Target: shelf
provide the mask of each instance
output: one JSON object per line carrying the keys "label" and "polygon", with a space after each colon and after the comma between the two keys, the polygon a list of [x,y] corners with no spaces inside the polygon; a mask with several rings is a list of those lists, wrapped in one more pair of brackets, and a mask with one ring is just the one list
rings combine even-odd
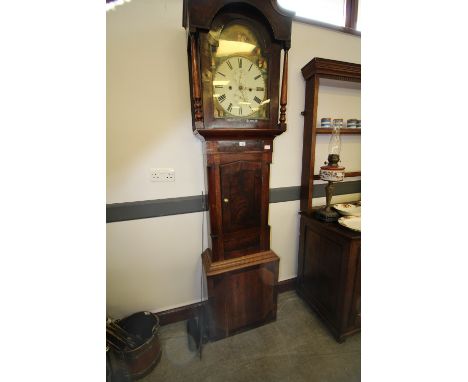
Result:
{"label": "shelf", "polygon": [[[361,65],[359,64],[327,59],[315,57],[300,70],[306,82],[305,101],[305,110],[301,113],[304,117],[303,152],[301,179],[301,190],[300,207],[301,211],[311,210],[314,193],[314,172],[316,160],[315,151],[317,141],[316,136],[322,135],[330,136],[333,131],[332,127],[326,128],[321,128],[321,119],[322,115],[326,117],[336,115],[336,110],[340,110],[343,126],[340,130],[341,135],[351,136],[359,136],[355,139],[360,140],[361,128],[347,128],[346,121],[346,116],[356,119],[360,119],[359,109],[349,108],[341,110],[340,106],[335,103],[343,102],[339,98],[335,100],[329,99],[328,105],[335,105],[327,110],[322,110],[319,115],[319,94],[320,86],[330,86],[334,88],[345,88],[348,95],[348,89],[352,90],[354,95],[354,90],[360,90],[361,74]],[[334,96],[340,93],[333,90],[327,94]],[[321,139],[317,140],[323,143]]]}
{"label": "shelf", "polygon": [[[340,134],[345,135],[361,135],[361,129],[359,128],[341,128],[340,130]],[[333,130],[332,128],[317,128],[316,130],[316,134],[331,134]]]}

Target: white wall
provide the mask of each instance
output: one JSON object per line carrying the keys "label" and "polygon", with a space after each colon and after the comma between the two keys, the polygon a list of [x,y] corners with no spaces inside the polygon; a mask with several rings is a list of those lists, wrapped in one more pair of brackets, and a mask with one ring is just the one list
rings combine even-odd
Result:
{"label": "white wall", "polygon": [[200,295],[201,259],[201,229],[202,213],[195,213],[107,224],[107,304],[109,314],[119,317],[132,312],[144,310],[159,311],[196,302]]}
{"label": "white wall", "polygon": [[[185,31],[182,27],[182,0],[134,0],[107,13],[107,203],[114,203],[194,195],[199,193],[204,189],[201,142],[192,135]],[[175,169],[177,182],[173,183],[158,183],[149,181],[149,170],[154,167],[171,167]]]}
{"label": "white wall", "polygon": [[[134,0],[107,13],[107,203],[114,203],[185,196],[200,194],[203,189],[203,168],[201,142],[192,135],[185,32],[181,25],[182,11],[182,0]],[[200,300],[200,277],[201,229],[202,213],[188,214],[107,224],[107,291],[108,313],[117,318],[139,310],[159,311],[191,303]],[[300,69],[315,56],[360,63],[360,37],[293,22],[292,47],[289,54],[289,77],[287,119],[288,131],[275,139],[270,187],[299,186],[301,170],[303,117],[305,86]],[[299,229],[299,201],[284,202],[270,204],[271,247],[281,257],[279,280],[296,276]],[[344,137],[343,162],[349,171],[360,170],[360,137]],[[177,180],[173,183],[155,183],[148,180],[149,169],[154,167],[174,167]],[[328,138],[324,136],[318,138],[317,157],[326,157]],[[333,200],[358,199],[358,194],[338,198]],[[325,106],[333,101],[330,97],[326,97]]]}

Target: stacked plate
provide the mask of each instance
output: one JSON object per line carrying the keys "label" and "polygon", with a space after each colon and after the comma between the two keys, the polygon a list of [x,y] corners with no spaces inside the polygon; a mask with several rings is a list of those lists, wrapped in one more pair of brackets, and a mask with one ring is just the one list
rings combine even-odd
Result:
{"label": "stacked plate", "polygon": [[333,208],[338,211],[341,215],[348,216],[360,216],[361,214],[361,207],[362,206],[349,203],[346,203],[342,204],[337,204],[333,205]]}
{"label": "stacked plate", "polygon": [[360,201],[355,204],[347,203],[337,204],[332,207],[339,212],[343,216],[337,220],[339,224],[348,228],[355,231],[361,231],[361,210]]}
{"label": "stacked plate", "polygon": [[355,231],[361,231],[361,217],[359,216],[344,216],[338,219],[338,223],[342,225],[343,226]]}

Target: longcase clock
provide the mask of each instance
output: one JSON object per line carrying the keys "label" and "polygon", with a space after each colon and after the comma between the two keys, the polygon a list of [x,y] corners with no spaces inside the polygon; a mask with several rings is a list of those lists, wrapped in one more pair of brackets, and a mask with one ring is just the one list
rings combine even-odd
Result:
{"label": "longcase clock", "polygon": [[[193,131],[203,142],[209,205],[210,237],[209,248],[202,253],[203,269],[208,288],[208,337],[213,341],[276,319],[276,311],[279,258],[270,248],[270,228],[268,224],[269,192],[269,170],[272,158],[273,139],[286,130],[288,52],[290,45],[292,14],[279,8],[274,0],[184,0],[183,25],[187,31],[187,43],[191,96]],[[283,50],[283,71],[280,77],[280,62]]]}

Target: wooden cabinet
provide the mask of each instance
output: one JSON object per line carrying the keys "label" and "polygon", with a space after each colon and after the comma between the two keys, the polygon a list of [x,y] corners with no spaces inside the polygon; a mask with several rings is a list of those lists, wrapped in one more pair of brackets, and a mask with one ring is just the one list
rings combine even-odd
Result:
{"label": "wooden cabinet", "polygon": [[[298,260],[297,292],[314,310],[320,316],[340,343],[345,337],[360,330],[360,259],[361,237],[360,232],[354,232],[336,223],[327,223],[317,220],[313,216],[312,202],[314,175],[316,135],[330,133],[331,129],[321,129],[317,127],[317,112],[320,80],[327,79],[360,83],[361,79],[361,68],[359,64],[338,61],[320,58],[315,58],[302,68],[302,73],[306,82],[304,121],[303,150],[301,185],[301,211],[300,240]],[[360,134],[360,129],[343,129],[343,134]],[[360,172],[345,173],[345,176],[361,176]]]}
{"label": "wooden cabinet", "polygon": [[314,310],[323,320],[333,334],[337,341],[342,342],[346,336],[350,335],[360,330],[360,262],[361,234],[347,229],[336,223],[326,223],[318,220],[306,213],[301,213],[300,243],[298,269],[297,292]]}

